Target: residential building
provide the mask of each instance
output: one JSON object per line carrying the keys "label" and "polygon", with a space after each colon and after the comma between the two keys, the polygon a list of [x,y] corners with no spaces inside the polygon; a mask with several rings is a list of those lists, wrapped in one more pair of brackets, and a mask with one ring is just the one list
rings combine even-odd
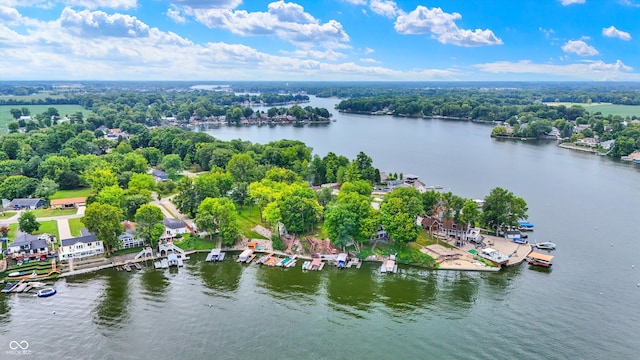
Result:
{"label": "residential building", "polygon": [[577,140],[576,144],[590,147],[596,147],[594,146],[598,145],[598,140],[595,138],[585,138]]}
{"label": "residential building", "polygon": [[135,224],[129,221],[125,221],[123,224],[125,228],[125,232],[118,237],[122,243],[120,248],[128,248],[139,247],[144,245],[144,240],[136,237],[135,234]]}
{"label": "residential building", "polygon": [[104,254],[104,246],[102,241],[98,240],[94,234],[89,233],[86,229],[81,229],[82,236],[74,238],[61,240],[61,246],[59,249],[59,261],[66,261],[70,259],[80,259]]}
{"label": "residential building", "polygon": [[186,224],[182,220],[170,218],[164,218],[163,223],[165,227],[165,234],[160,238],[163,240],[168,240],[173,239],[180,235],[187,233]]}
{"label": "residential building", "polygon": [[151,171],[151,174],[157,182],[165,181],[168,180],[168,174],[161,170],[155,169]]}
{"label": "residential building", "polygon": [[19,232],[14,241],[14,242],[8,245],[7,253],[13,258],[26,258],[47,256],[49,252],[49,244],[52,244],[56,238],[48,234],[36,235],[32,235],[27,233]]}
{"label": "residential building", "polygon": [[11,201],[6,208],[17,210],[34,210],[41,207],[45,206],[46,204],[45,200],[37,198],[16,198]]}
{"label": "residential building", "polygon": [[73,208],[77,208],[82,205],[86,205],[86,197],[78,197],[80,198],[76,198],[58,199],[50,200],[50,207],[53,209],[57,208],[64,209]]}

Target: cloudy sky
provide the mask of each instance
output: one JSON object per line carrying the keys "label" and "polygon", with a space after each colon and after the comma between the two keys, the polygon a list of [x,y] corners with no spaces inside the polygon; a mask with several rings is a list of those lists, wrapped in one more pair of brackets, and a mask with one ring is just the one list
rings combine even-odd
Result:
{"label": "cloudy sky", "polygon": [[296,0],[290,1],[232,0],[0,0],[0,80],[356,80],[388,81],[393,80],[640,80],[640,0],[431,0],[403,1],[379,0]]}

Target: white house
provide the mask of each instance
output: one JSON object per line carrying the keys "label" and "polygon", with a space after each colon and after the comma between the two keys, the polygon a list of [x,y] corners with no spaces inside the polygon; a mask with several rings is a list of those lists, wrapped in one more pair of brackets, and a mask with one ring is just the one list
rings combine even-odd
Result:
{"label": "white house", "polygon": [[163,240],[174,239],[179,235],[187,233],[186,224],[182,220],[170,218],[164,218],[163,223],[165,227],[165,234],[160,238]]}
{"label": "white house", "polygon": [[135,227],[135,224],[127,221],[122,224],[125,226],[125,232],[118,237],[122,243],[121,248],[128,248],[139,247],[144,245],[144,240],[135,237],[134,231]]}
{"label": "white house", "polygon": [[97,240],[95,235],[87,232],[83,229],[83,236],[69,239],[65,239],[61,241],[61,246],[59,249],[59,261],[65,261],[71,259],[80,259],[104,254],[104,246],[101,240]]}

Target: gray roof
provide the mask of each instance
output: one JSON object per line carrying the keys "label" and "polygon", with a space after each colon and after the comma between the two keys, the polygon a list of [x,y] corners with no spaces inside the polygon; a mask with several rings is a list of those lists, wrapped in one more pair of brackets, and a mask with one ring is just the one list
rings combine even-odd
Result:
{"label": "gray roof", "polygon": [[164,226],[171,229],[175,229],[184,228],[185,224],[182,220],[170,218],[164,218],[163,220]]}
{"label": "gray roof", "polygon": [[166,178],[168,176],[167,173],[161,170],[153,169],[155,170],[152,170],[151,174],[156,177],[162,178]]}
{"label": "gray roof", "polygon": [[62,246],[68,246],[73,245],[79,242],[86,243],[93,242],[97,240],[96,236],[94,234],[90,234],[88,235],[74,238],[61,240],[62,244]]}
{"label": "gray roof", "polygon": [[38,240],[38,236],[37,235],[33,235],[26,233],[18,231],[18,233],[13,243],[10,244],[10,246],[17,246],[23,244],[30,244],[33,240]]}
{"label": "gray roof", "polygon": [[9,204],[9,207],[18,206],[37,206],[39,202],[43,202],[44,200],[43,199],[35,198],[15,198],[17,199],[13,199]]}
{"label": "gray roof", "polygon": [[46,240],[42,239],[39,239],[31,241],[31,249],[37,249],[46,248],[47,246]]}

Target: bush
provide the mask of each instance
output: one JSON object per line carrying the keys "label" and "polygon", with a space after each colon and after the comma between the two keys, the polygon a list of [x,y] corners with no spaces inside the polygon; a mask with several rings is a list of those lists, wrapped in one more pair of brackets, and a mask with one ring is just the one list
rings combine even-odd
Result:
{"label": "bush", "polygon": [[284,243],[282,240],[279,235],[273,234],[271,238],[272,242],[272,248],[275,250],[284,251],[286,248]]}

